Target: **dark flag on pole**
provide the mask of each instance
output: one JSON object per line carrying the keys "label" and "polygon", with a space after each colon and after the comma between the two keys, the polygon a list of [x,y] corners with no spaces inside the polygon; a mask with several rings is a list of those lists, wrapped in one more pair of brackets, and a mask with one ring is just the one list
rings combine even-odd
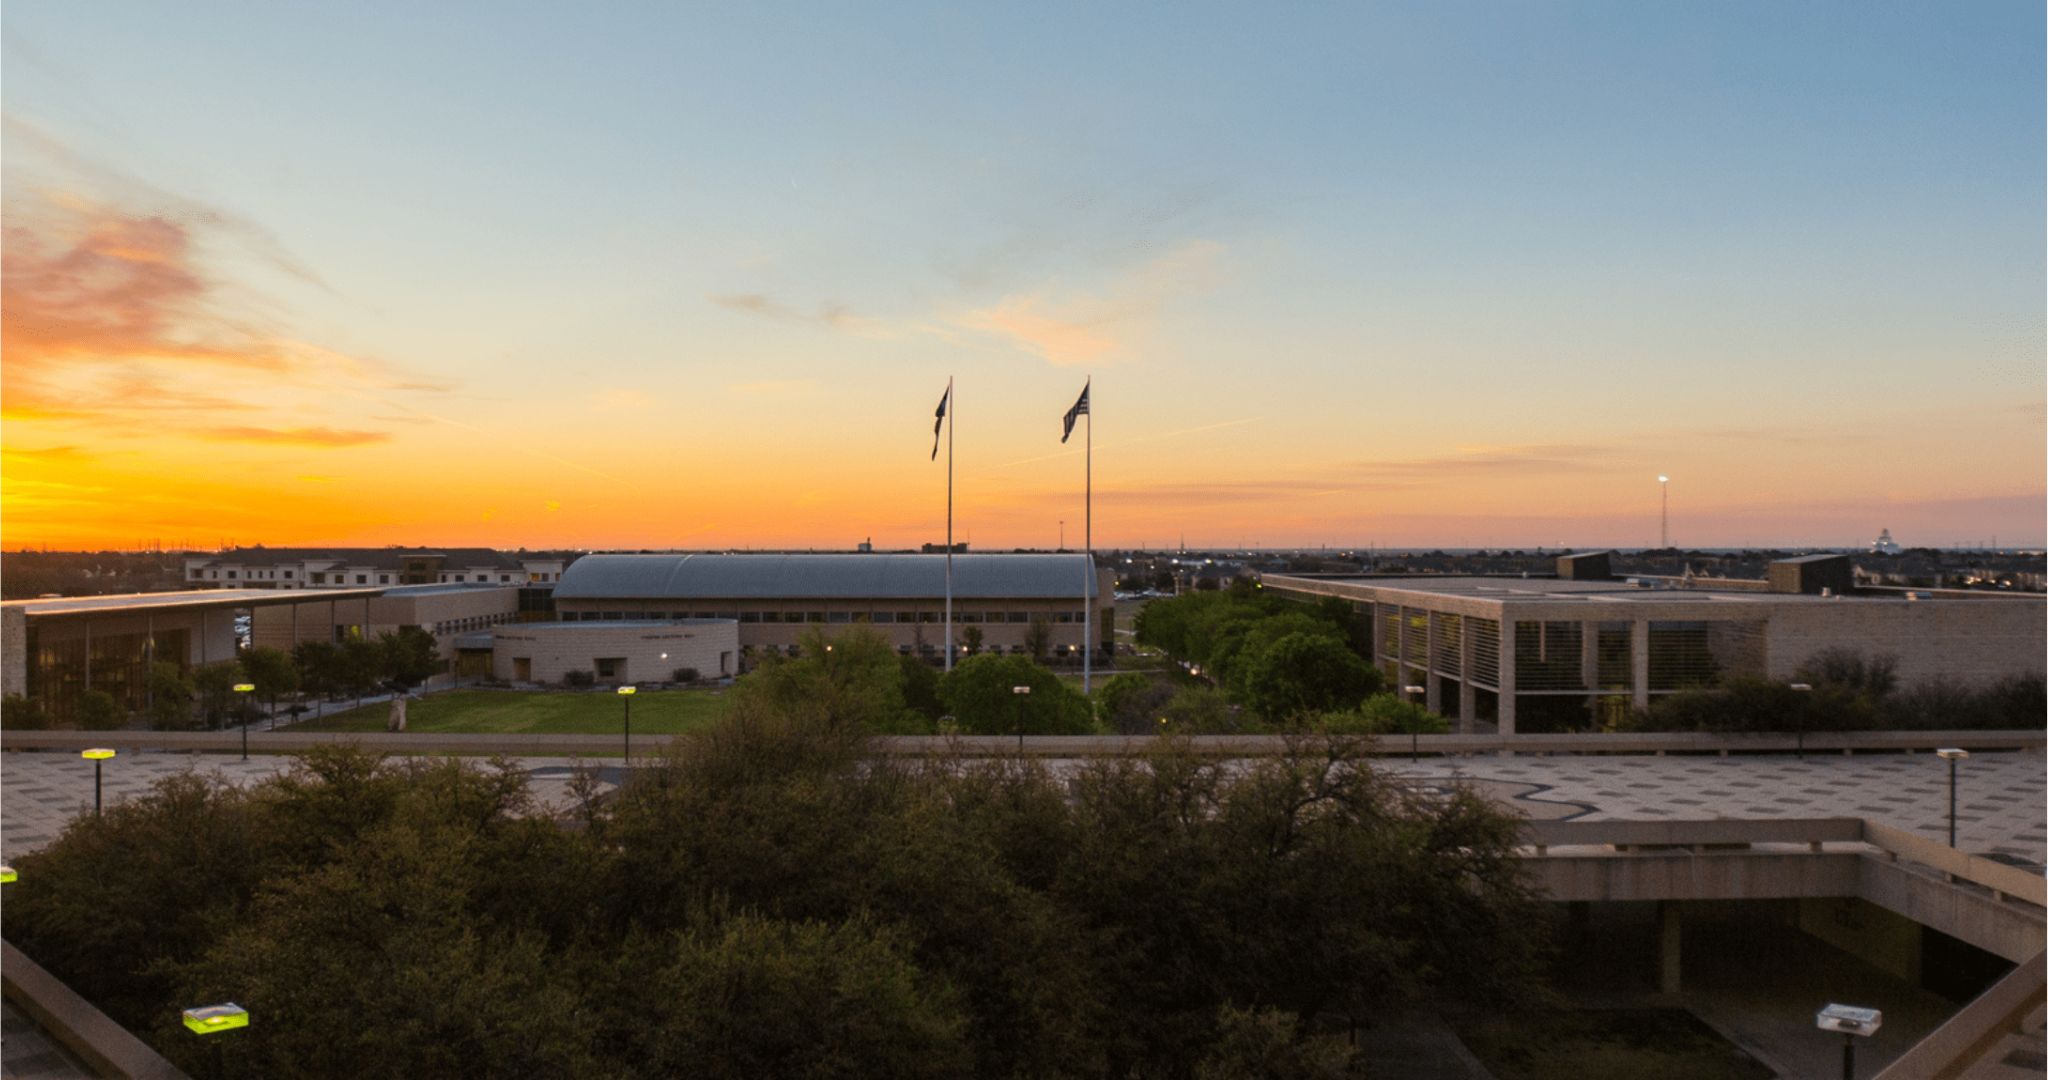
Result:
{"label": "dark flag on pole", "polygon": [[935,412],[934,435],[934,446],[931,457],[935,461],[940,443],[940,437],[946,414],[951,389],[950,384],[946,391],[942,394],[942,398]]}
{"label": "dark flag on pole", "polygon": [[1075,404],[1065,413],[1062,439],[1061,443],[1067,442],[1079,416],[1090,414],[1089,403],[1089,385],[1084,383],[1084,390]]}

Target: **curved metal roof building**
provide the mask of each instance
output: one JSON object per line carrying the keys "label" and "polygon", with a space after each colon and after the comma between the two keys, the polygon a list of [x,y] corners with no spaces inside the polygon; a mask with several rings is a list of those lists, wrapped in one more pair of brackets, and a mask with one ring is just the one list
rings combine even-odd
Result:
{"label": "curved metal roof building", "polygon": [[[565,571],[554,594],[557,600],[703,598],[708,599],[930,599],[945,595],[945,556],[941,554],[863,554],[592,554],[577,560]],[[1083,554],[957,554],[953,556],[953,595],[958,599],[1060,599],[1099,595],[1094,560]]]}

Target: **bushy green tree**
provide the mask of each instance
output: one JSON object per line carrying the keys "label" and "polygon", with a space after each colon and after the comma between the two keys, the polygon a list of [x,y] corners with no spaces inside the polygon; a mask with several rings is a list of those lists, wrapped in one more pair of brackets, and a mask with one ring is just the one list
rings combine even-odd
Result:
{"label": "bushy green tree", "polygon": [[336,674],[339,679],[338,689],[353,695],[360,707],[362,697],[372,691],[386,673],[386,654],[377,642],[358,637],[350,637],[337,644]]}
{"label": "bushy green tree", "polygon": [[306,692],[323,695],[332,695],[341,689],[344,681],[340,651],[334,644],[322,641],[303,641],[294,645],[291,651],[293,663],[299,673],[302,687]]}
{"label": "bushy green tree", "polygon": [[1441,716],[1430,711],[1422,704],[1392,693],[1378,693],[1368,698],[1355,709],[1322,713],[1315,725],[1317,730],[1335,735],[1390,735],[1441,734],[1450,732],[1449,723]]}
{"label": "bushy green tree", "polygon": [[151,726],[157,730],[185,730],[194,727],[196,723],[193,710],[195,690],[193,683],[175,663],[157,662],[151,666],[149,678],[149,709]]}
{"label": "bushy green tree", "polygon": [[266,647],[253,647],[242,651],[239,658],[250,683],[255,686],[254,694],[267,703],[273,715],[280,698],[295,694],[301,686],[301,675],[290,654],[282,650]]}
{"label": "bushy green tree", "polygon": [[[964,659],[940,680],[939,697],[962,731],[973,734],[1013,734],[1036,735],[1087,734],[1093,730],[1088,700],[1048,669],[1024,657],[983,655]],[[1028,693],[1017,694],[1016,687],[1028,687]]]}
{"label": "bushy green tree", "polygon": [[1241,695],[1245,703],[1268,722],[1281,723],[1329,711],[1352,708],[1380,689],[1384,681],[1378,671],[1365,663],[1340,642],[1327,636],[1295,632],[1279,639],[1244,662]]}
{"label": "bushy green tree", "polygon": [[915,734],[931,731],[927,718],[911,709],[905,695],[906,667],[886,638],[870,628],[856,627],[831,635],[818,628],[805,632],[797,658],[768,654],[734,687],[737,698],[759,703],[764,709],[828,727],[854,732]]}
{"label": "bushy green tree", "polygon": [[232,687],[245,681],[246,675],[237,661],[221,661],[193,668],[190,675],[206,726],[218,728],[239,712],[244,704]]}
{"label": "bushy green tree", "polygon": [[422,685],[430,678],[449,667],[439,654],[439,647],[433,636],[419,627],[406,626],[394,632],[379,635],[377,645],[381,655],[381,674],[403,687],[410,688]]}
{"label": "bushy green tree", "polygon": [[1109,677],[1094,693],[1094,706],[1099,723],[1110,731],[1126,735],[1157,734],[1164,707],[1174,696],[1176,689],[1169,680],[1144,673],[1128,672]]}
{"label": "bushy green tree", "polygon": [[93,731],[118,729],[125,724],[126,714],[119,701],[106,691],[94,689],[82,692],[78,697],[74,707],[78,727],[83,730]]}

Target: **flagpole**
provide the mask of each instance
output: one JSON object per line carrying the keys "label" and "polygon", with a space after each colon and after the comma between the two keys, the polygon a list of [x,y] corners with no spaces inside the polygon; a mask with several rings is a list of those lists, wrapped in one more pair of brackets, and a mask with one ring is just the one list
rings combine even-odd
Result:
{"label": "flagpole", "polygon": [[954,463],[953,436],[956,425],[957,402],[952,396],[954,392],[954,380],[950,375],[946,397],[948,409],[947,422],[947,509],[945,562],[944,659],[944,671],[951,672],[953,665],[952,575],[953,537],[953,467]]}
{"label": "flagpole", "polygon": [[[1083,688],[1084,696],[1091,693],[1093,639],[1092,630],[1092,615],[1095,608],[1095,600],[1092,595],[1096,578],[1092,558],[1092,394],[1087,413],[1088,425],[1086,436],[1084,503],[1084,575]],[[1085,385],[1084,394],[1092,390],[1092,375]]]}

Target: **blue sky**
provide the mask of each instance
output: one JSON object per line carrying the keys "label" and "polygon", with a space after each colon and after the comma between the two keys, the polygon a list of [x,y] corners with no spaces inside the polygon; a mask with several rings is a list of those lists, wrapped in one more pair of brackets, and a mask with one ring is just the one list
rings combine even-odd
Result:
{"label": "blue sky", "polygon": [[[228,525],[245,539],[469,539],[541,543],[917,542],[936,525],[916,433],[946,375],[961,376],[963,501],[991,543],[1044,543],[1056,517],[1079,517],[1074,465],[1045,434],[1088,374],[1106,427],[1096,515],[1113,543],[1208,529],[1280,542],[1643,543],[1654,528],[1655,473],[1679,476],[1689,543],[1852,543],[1888,525],[1910,543],[1997,534],[2039,542],[2043,515],[2043,10],[2038,4],[1116,6],[679,8],[669,5],[13,5],[4,24],[8,212],[54,251],[108,219],[173,221],[204,292],[162,313],[172,336],[289,341],[308,348],[268,385],[222,389],[219,364],[65,349],[10,380],[10,398],[81,396],[114,368],[250,406],[243,430],[328,432],[327,446],[277,437],[250,451],[248,483],[273,486]],[[50,447],[83,447],[108,483],[132,483],[219,451],[217,436],[10,411],[16,473]],[[10,528],[59,537],[117,527],[61,502],[10,506]],[[213,493],[117,523],[138,537],[196,526]],[[416,475],[465,476],[462,496]],[[647,510],[654,492],[693,508]]]}

